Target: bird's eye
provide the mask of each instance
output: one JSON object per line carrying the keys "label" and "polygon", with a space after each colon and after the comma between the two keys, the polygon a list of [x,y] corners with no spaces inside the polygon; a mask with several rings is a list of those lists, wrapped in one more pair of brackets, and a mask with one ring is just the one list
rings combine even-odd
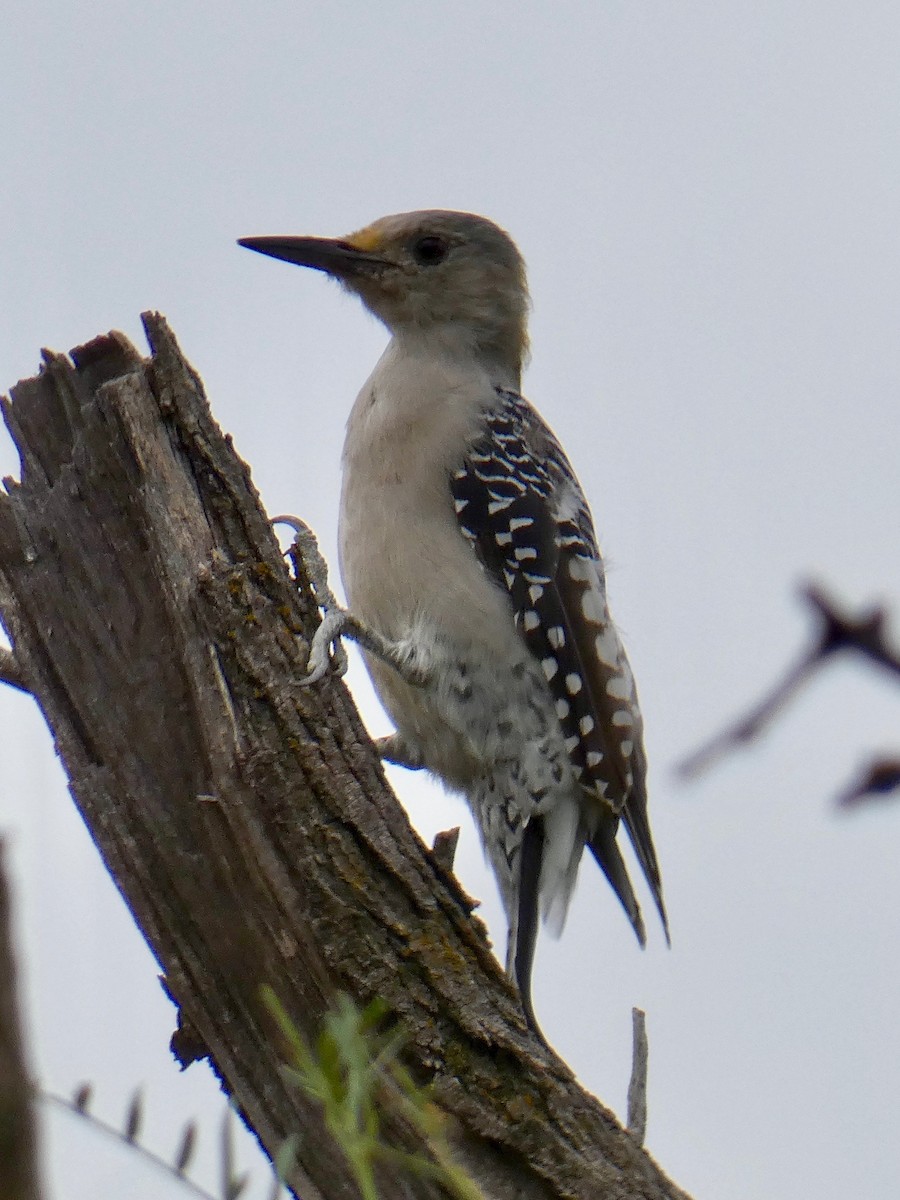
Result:
{"label": "bird's eye", "polygon": [[414,243],[413,252],[416,261],[421,265],[434,265],[443,261],[448,253],[449,245],[442,237],[435,235],[424,235]]}

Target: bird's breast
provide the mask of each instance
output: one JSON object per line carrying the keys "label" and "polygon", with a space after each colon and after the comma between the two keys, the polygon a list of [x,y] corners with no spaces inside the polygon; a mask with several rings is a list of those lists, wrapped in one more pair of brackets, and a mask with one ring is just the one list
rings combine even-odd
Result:
{"label": "bird's breast", "polygon": [[508,598],[486,579],[458,525],[449,481],[480,429],[484,411],[494,400],[494,388],[484,373],[469,366],[403,354],[389,347],[356,401],[348,421],[344,452],[339,538],[341,573],[349,604],[356,614],[390,638],[405,637],[420,613],[428,612],[450,631],[459,615],[459,589],[475,590],[480,620],[512,625]]}
{"label": "bird's breast", "polygon": [[[528,655],[516,629],[509,595],[488,576],[459,527],[449,481],[480,429],[483,411],[494,399],[494,388],[482,373],[455,369],[450,364],[388,359],[375,372],[361,393],[349,419],[345,447],[339,539],[341,573],[350,609],[360,619],[392,641],[403,641],[437,664],[440,678],[450,678],[454,671],[496,672],[510,663],[526,660]],[[371,661],[368,665],[382,700],[400,729],[419,745],[424,741],[447,761],[440,772],[447,779],[468,772],[459,738],[448,726],[460,727],[448,698],[415,696],[392,669]]]}

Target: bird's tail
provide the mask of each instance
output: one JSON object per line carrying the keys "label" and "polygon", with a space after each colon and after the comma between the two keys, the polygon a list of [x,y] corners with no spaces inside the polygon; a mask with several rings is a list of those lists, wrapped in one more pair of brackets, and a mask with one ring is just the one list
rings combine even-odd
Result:
{"label": "bird's tail", "polygon": [[534,1013],[531,995],[531,978],[539,921],[540,881],[545,842],[544,819],[535,813],[527,822],[524,829],[519,858],[519,881],[515,926],[510,928],[512,962],[508,964],[508,970],[515,978],[528,1026],[544,1041]]}
{"label": "bird's tail", "polygon": [[611,817],[603,817],[588,844],[597,863],[605,875],[628,917],[641,946],[646,944],[646,934],[642,915],[624,862],[615,839],[618,821]]}
{"label": "bird's tail", "polygon": [[662,890],[661,874],[648,819],[646,793],[642,787],[634,791],[623,808],[622,819],[651,892],[662,923],[667,943],[671,944],[668,921]]}

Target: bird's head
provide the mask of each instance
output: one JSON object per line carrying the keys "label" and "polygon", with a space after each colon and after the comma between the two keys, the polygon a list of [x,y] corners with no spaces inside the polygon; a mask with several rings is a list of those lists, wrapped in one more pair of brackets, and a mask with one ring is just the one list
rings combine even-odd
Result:
{"label": "bird's head", "polygon": [[396,337],[437,339],[448,348],[475,354],[489,364],[499,364],[517,380],[527,348],[527,316],[529,304],[524,263],[515,243],[503,230],[483,217],[463,212],[432,210],[387,216],[344,238],[264,237],[240,239],[241,245],[273,257],[326,272],[356,294]]}

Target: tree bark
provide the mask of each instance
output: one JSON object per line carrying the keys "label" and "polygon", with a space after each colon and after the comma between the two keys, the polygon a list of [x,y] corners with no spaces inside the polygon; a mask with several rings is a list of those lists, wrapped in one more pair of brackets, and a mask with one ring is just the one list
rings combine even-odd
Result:
{"label": "tree bark", "polygon": [[5,845],[0,839],[0,1195],[5,1200],[40,1200],[41,1192],[37,1162],[37,1150],[33,1106],[33,1088],[27,1072],[21,1023],[17,1003],[17,976],[13,943],[10,897],[5,868]]}
{"label": "tree bark", "polygon": [[[304,1200],[357,1200],[351,1171],[325,1130],[317,1106],[283,1077],[285,1047],[259,994],[268,983],[299,1030],[312,1042],[340,990],[363,1005],[380,996],[406,1032],[405,1063],[449,1116],[455,1155],[489,1197],[672,1200],[684,1197],[601,1104],[581,1090],[568,1068],[527,1031],[517,1000],[458,884],[409,828],[344,684],[332,678],[309,690],[297,686],[318,612],[305,579],[293,584],[245,466],[211,417],[199,378],[187,364],[162,317],[144,316],[153,356],[144,360],[120,333],[102,337],[66,356],[46,354],[42,374],[15,387],[3,410],[22,459],[22,477],[0,501],[0,610],[14,650],[16,670],[42,708],[69,776],[72,794],[113,878],[157,958],[181,1019],[172,1047],[184,1063],[205,1055],[270,1155],[300,1130],[300,1164],[289,1182]],[[446,1195],[436,1182],[384,1170],[379,1178],[380,1197],[428,1200]],[[384,1136],[399,1148],[427,1153],[400,1106],[385,1102]]]}

